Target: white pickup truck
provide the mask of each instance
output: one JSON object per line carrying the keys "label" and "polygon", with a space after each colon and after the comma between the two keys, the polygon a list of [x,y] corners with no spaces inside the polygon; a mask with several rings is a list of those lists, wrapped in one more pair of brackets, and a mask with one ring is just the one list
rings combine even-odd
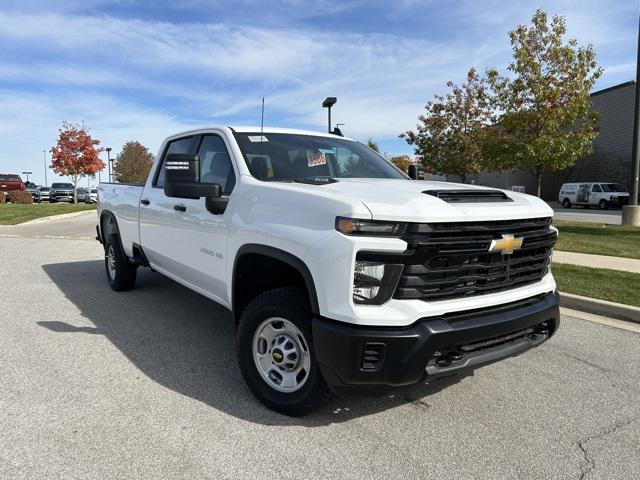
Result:
{"label": "white pickup truck", "polygon": [[558,299],[549,263],[558,231],[551,225],[552,211],[542,200],[524,194],[474,186],[413,180],[365,145],[336,135],[275,128],[211,127],[170,136],[162,145],[145,185],[101,183],[99,189],[97,239],[104,245],[106,277],[114,291],[133,288],[138,267],[147,266],[230,309],[237,327],[237,355],[242,374],[254,395],[270,408],[288,415],[303,415],[319,405],[329,394],[351,389],[381,391],[467,370],[522,352],[549,339],[559,326]]}

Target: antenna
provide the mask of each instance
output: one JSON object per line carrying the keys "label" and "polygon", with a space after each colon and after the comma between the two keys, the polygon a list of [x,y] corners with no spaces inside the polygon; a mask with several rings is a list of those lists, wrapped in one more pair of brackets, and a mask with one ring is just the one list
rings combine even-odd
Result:
{"label": "antenna", "polygon": [[265,100],[263,96],[262,98],[262,103],[261,122],[261,142],[262,140],[263,133],[264,119],[264,108]]}

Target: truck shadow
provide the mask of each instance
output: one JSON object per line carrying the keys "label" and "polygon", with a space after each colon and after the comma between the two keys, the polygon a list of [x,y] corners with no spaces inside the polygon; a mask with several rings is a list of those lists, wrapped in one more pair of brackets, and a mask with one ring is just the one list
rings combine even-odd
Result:
{"label": "truck shadow", "polygon": [[342,396],[331,400],[320,410],[302,418],[290,418],[268,410],[254,398],[244,383],[237,365],[235,350],[235,333],[231,313],[221,306],[159,274],[146,269],[139,269],[136,289],[128,292],[114,293],[105,282],[103,261],[83,261],[43,265],[44,271],[70,301],[74,303],[94,327],[79,327],[60,321],[39,321],[39,325],[54,332],[104,335],[141,371],[152,380],[167,388],[211,406],[221,411],[247,421],[268,425],[296,425],[312,427],[341,422],[410,404],[416,408],[416,412],[429,413],[428,396],[457,381],[460,377],[441,379],[430,384],[421,384],[381,397]]}

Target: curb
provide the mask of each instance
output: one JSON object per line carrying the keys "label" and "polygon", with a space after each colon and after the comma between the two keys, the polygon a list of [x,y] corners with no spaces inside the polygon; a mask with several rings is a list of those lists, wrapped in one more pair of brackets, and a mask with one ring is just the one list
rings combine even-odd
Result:
{"label": "curb", "polygon": [[43,217],[35,219],[14,225],[14,226],[35,224],[40,223],[44,223],[59,220],[76,217],[93,213],[94,215],[96,211],[92,209],[78,212],[73,212],[62,214]]}
{"label": "curb", "polygon": [[560,298],[559,303],[561,307],[565,307],[609,317],[633,322],[640,323],[640,307],[631,306],[603,300],[586,297],[568,293],[560,292]]}

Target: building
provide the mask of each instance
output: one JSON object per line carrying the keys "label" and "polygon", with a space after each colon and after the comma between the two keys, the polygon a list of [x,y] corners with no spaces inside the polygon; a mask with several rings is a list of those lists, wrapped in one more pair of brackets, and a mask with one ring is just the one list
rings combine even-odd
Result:
{"label": "building", "polygon": [[[579,158],[573,166],[562,171],[543,175],[542,188],[542,197],[547,200],[557,200],[561,184],[568,182],[576,182],[603,181],[622,184],[630,189],[632,176],[632,152],[635,91],[635,81],[630,81],[591,93],[591,101],[594,109],[601,113],[597,128],[599,133],[594,141],[592,154],[587,157]],[[525,193],[536,194],[537,184],[535,176],[525,171],[496,173],[482,172],[474,179],[476,184],[508,189],[514,187],[524,187]]]}

